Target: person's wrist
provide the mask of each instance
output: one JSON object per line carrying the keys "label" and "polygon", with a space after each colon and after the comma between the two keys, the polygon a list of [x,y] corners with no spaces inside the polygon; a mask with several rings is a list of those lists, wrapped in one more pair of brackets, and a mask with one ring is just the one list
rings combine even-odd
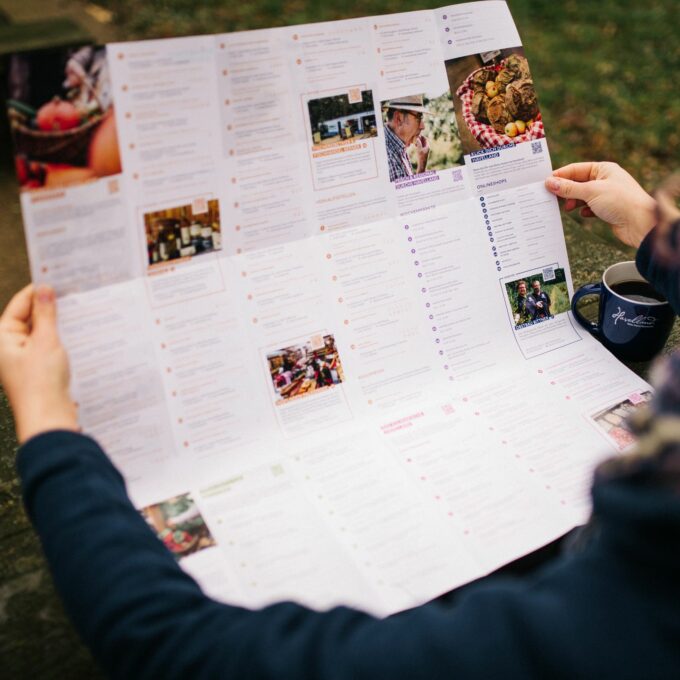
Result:
{"label": "person's wrist", "polygon": [[645,193],[641,198],[639,204],[634,210],[634,214],[637,218],[634,225],[634,231],[636,243],[632,244],[637,248],[650,231],[656,226],[658,219],[657,202],[653,197]]}
{"label": "person's wrist", "polygon": [[62,430],[79,431],[76,405],[67,397],[54,400],[45,400],[35,401],[28,405],[12,405],[15,416],[15,423],[18,442],[22,444],[34,436],[53,430]]}

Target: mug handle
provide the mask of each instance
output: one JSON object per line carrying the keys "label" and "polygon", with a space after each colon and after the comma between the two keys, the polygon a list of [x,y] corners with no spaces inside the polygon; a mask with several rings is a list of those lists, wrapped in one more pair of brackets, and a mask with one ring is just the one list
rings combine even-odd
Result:
{"label": "mug handle", "polygon": [[572,299],[571,308],[573,314],[578,323],[591,333],[594,337],[599,337],[601,330],[597,323],[586,319],[577,308],[577,304],[584,296],[595,295],[599,297],[601,290],[601,282],[584,285],[576,291]]}

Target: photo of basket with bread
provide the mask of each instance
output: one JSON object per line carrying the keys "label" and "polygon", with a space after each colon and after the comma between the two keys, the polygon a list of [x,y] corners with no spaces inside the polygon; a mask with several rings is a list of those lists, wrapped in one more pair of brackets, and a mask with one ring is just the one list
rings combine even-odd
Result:
{"label": "photo of basket with bread", "polygon": [[481,67],[471,72],[456,91],[462,105],[462,116],[470,132],[482,148],[494,147],[540,139],[545,136],[542,120],[532,79],[526,58],[519,54],[510,54],[498,64]]}

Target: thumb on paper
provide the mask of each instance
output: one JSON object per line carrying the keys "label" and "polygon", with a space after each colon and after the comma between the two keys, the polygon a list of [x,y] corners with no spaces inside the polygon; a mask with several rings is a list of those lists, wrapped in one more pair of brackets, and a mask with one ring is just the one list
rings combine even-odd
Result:
{"label": "thumb on paper", "polygon": [[57,320],[56,300],[55,291],[50,287],[45,285],[41,285],[36,288],[34,293],[31,319],[32,323],[32,332],[37,339],[44,342],[52,341],[58,337],[56,318]]}
{"label": "thumb on paper", "polygon": [[592,197],[594,188],[591,182],[578,182],[553,176],[546,179],[545,184],[548,191],[562,198],[580,199],[586,202]]}

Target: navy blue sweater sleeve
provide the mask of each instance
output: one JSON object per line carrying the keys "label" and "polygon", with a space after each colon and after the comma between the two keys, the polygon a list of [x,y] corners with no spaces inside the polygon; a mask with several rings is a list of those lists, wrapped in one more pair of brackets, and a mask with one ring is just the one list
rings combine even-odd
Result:
{"label": "navy blue sweater sleeve", "polygon": [[666,297],[676,314],[680,314],[680,260],[670,263],[664,260],[655,252],[657,248],[657,239],[662,238],[677,252],[680,238],[680,220],[671,226],[670,232],[666,235],[660,236],[657,228],[651,230],[639,247],[636,258],[636,265],[639,271],[646,280],[650,282],[655,289]]}
{"label": "navy blue sweater sleeve", "polygon": [[108,676],[123,679],[218,678],[240,680],[348,680],[474,678],[670,677],[667,672],[678,665],[678,580],[669,573],[674,589],[671,593],[654,565],[624,563],[607,547],[561,561],[528,583],[495,580],[467,591],[452,608],[432,603],[383,620],[344,607],[317,613],[289,602],[254,611],[214,602],[184,573],[129,501],[122,478],[93,439],[70,432],[52,432],[35,437],[22,447],[18,461],[27,509],[40,537],[58,589],[75,626]]}

